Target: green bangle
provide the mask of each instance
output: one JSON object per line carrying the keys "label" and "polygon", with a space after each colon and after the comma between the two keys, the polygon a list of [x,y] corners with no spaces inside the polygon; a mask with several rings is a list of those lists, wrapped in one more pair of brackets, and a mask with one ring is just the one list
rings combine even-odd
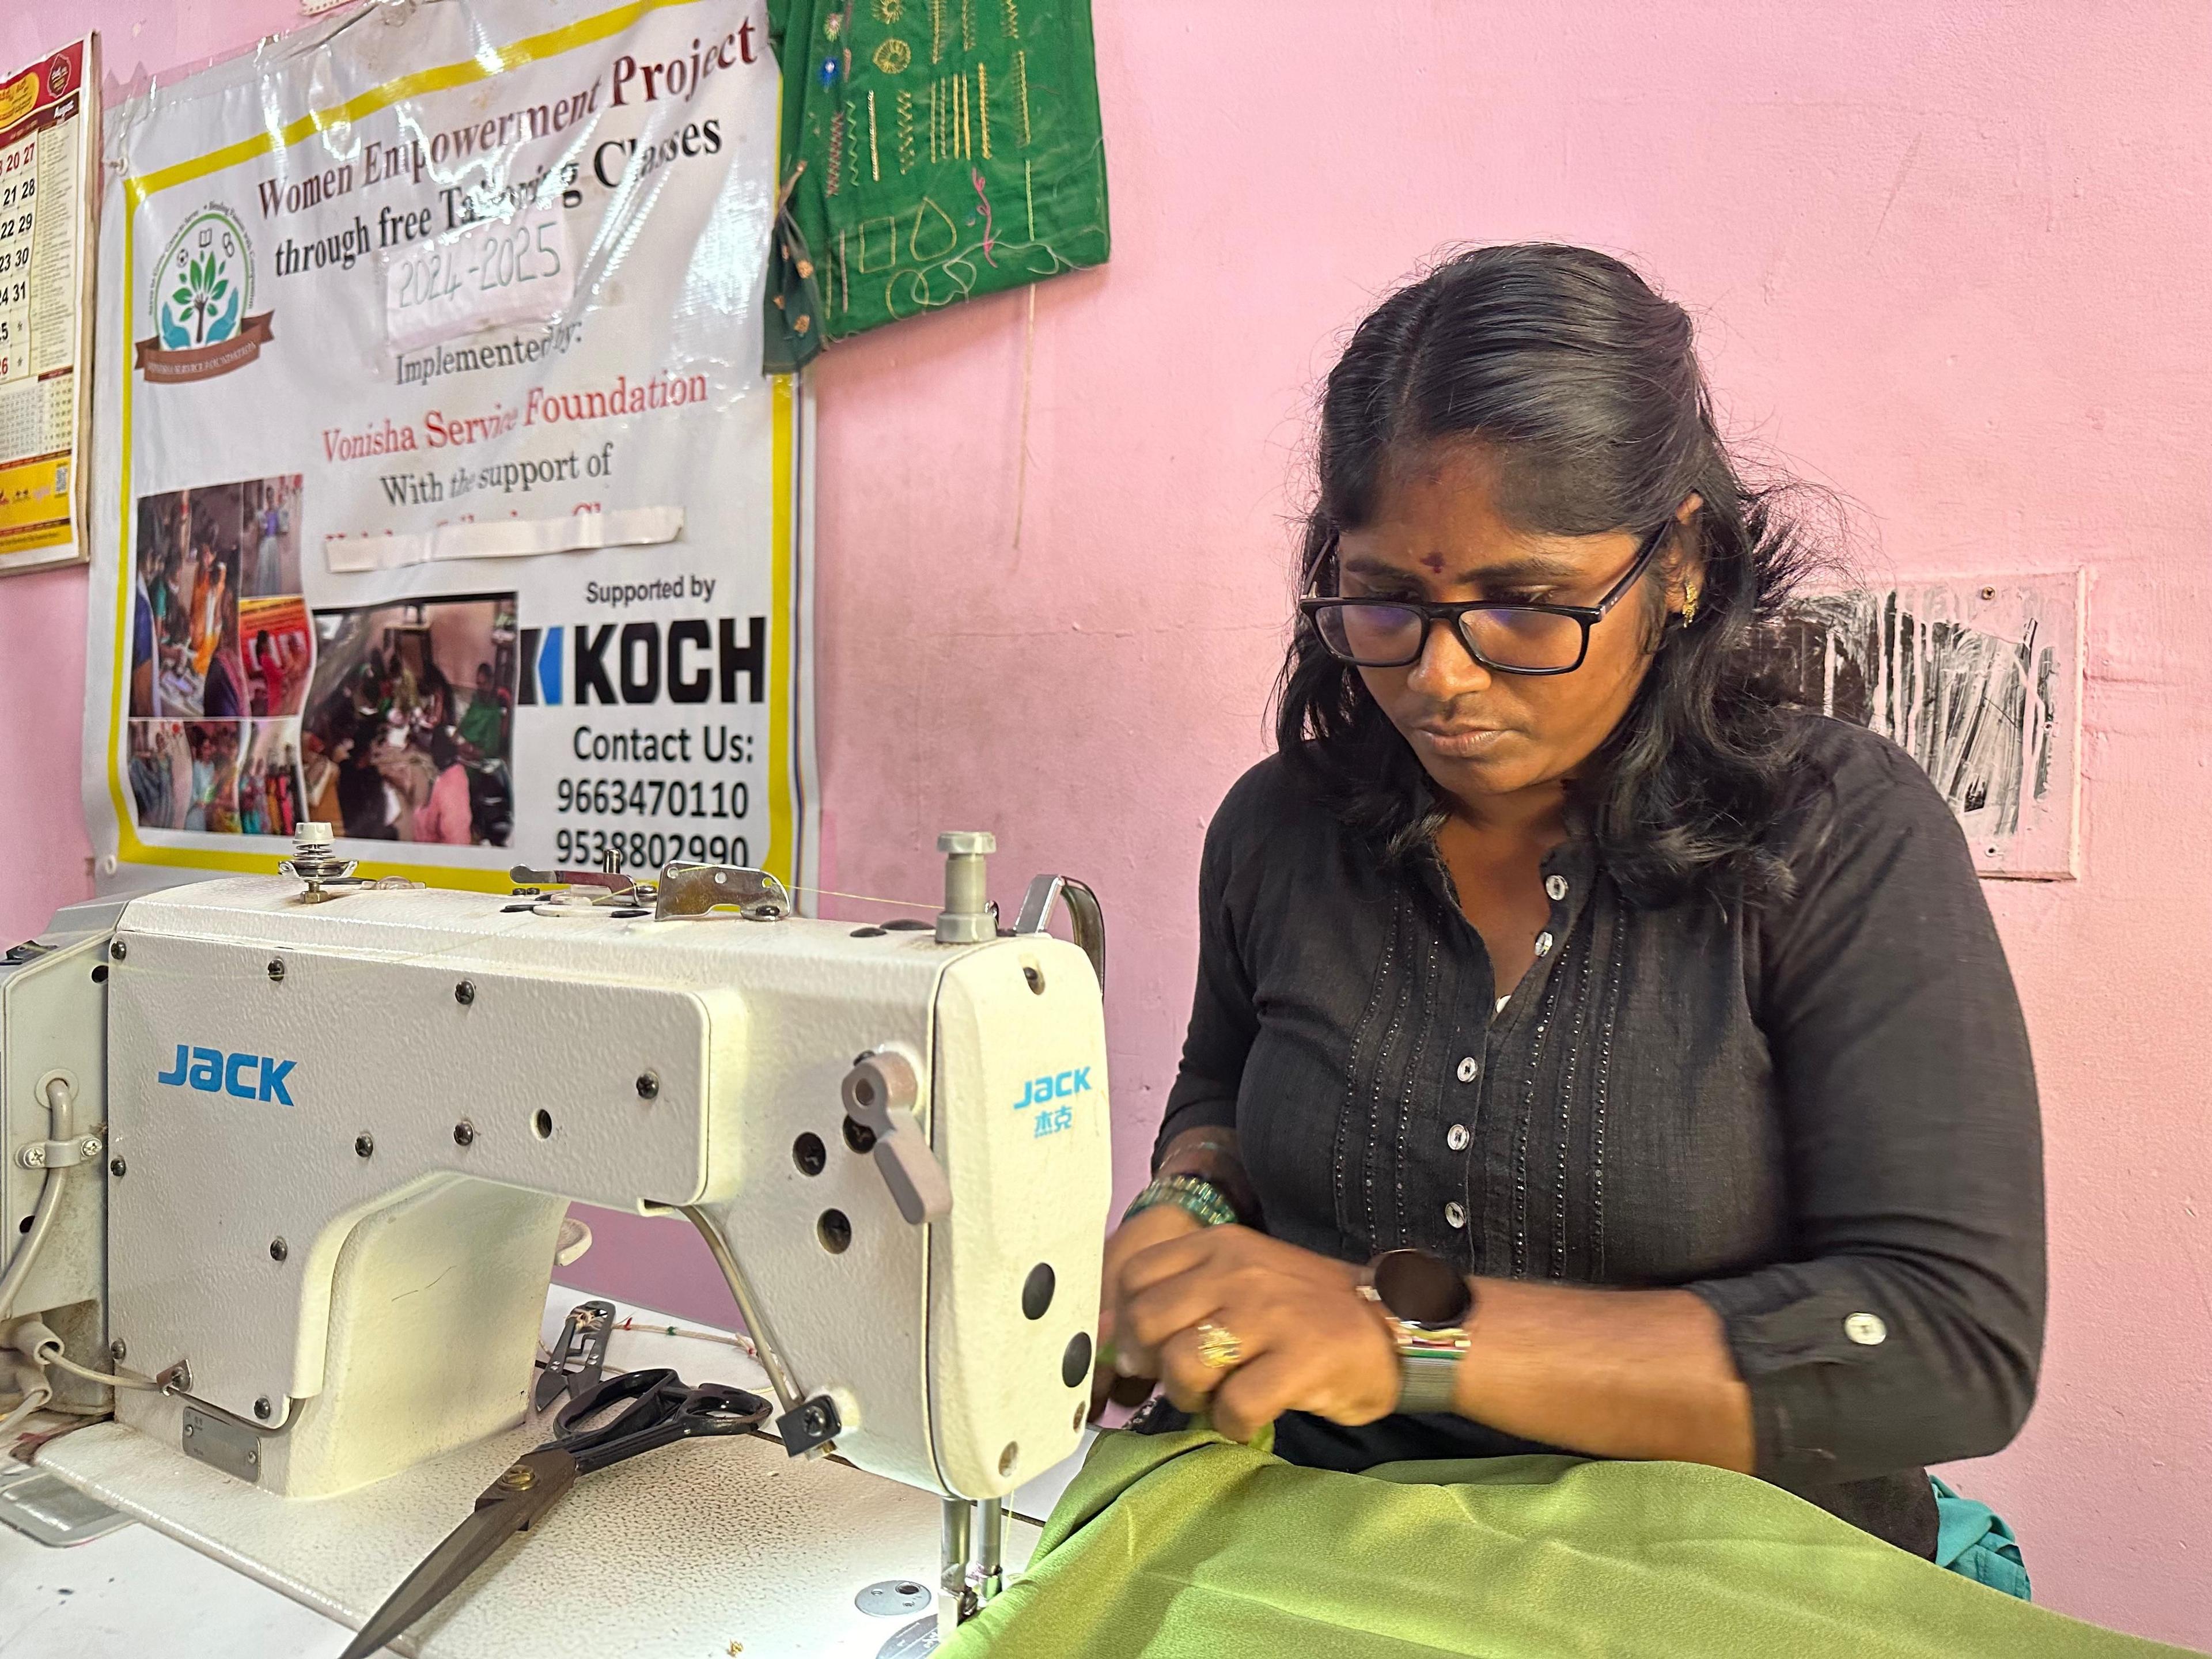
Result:
{"label": "green bangle", "polygon": [[1187,1175],[1175,1175],[1155,1179],[1140,1192],[1122,1215],[1124,1224],[1146,1210],[1165,1203],[1183,1209],[1208,1227],[1237,1223],[1238,1212],[1218,1187],[1201,1177]]}

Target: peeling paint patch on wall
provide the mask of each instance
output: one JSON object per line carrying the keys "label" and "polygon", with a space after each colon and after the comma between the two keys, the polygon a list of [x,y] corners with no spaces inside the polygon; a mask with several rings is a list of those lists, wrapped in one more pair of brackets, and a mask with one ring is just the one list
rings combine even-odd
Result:
{"label": "peeling paint patch on wall", "polygon": [[2085,573],[2021,577],[1956,579],[1913,586],[1812,596],[1796,601],[1759,644],[1760,663],[1794,703],[1881,732],[1912,755],[1936,783],[1963,825],[1979,873],[1986,877],[2064,880],[2078,874],[2079,725]]}

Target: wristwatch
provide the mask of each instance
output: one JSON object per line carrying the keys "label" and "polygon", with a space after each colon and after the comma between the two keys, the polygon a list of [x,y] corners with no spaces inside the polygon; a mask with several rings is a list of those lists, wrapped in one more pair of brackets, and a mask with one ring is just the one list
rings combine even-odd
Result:
{"label": "wristwatch", "polygon": [[1449,1263],[1423,1251],[1402,1248],[1383,1253],[1373,1261],[1358,1291],[1375,1306],[1389,1331],[1399,1352],[1401,1390],[1395,1410],[1401,1413],[1452,1411],[1457,1364],[1469,1346],[1475,1299],[1470,1282]]}

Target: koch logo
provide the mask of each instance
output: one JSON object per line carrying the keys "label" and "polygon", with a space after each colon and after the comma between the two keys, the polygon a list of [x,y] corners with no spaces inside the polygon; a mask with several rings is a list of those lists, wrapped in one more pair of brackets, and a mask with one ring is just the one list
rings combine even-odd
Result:
{"label": "koch logo", "polygon": [[520,705],[650,704],[761,703],[766,699],[766,617],[746,617],[744,642],[740,644],[738,618],[564,625],[520,629],[520,680],[518,701]]}
{"label": "koch logo", "polygon": [[222,1092],[242,1100],[274,1101],[289,1107],[295,1104],[286,1085],[296,1061],[246,1053],[229,1053],[211,1048],[194,1047],[177,1044],[172,1068],[156,1073],[157,1083],[210,1093]]}

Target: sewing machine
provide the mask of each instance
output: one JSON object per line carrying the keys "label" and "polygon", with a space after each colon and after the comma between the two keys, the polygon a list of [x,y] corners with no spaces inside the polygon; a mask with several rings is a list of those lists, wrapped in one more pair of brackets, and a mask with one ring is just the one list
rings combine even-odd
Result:
{"label": "sewing machine", "polygon": [[[1079,884],[1040,877],[1010,933],[983,896],[988,836],[945,836],[946,907],[933,921],[865,927],[799,917],[774,879],[744,870],[672,867],[649,884],[586,875],[494,896],[356,880],[312,825],[282,877],[223,879],[155,892],[51,936],[0,973],[0,1121],[8,1133],[0,1255],[38,1245],[0,1327],[38,1311],[72,1358],[158,1384],[115,1393],[116,1419],[136,1435],[252,1490],[255,1509],[357,1492],[523,1422],[556,1245],[568,1201],[684,1216],[709,1244],[774,1391],[781,1458],[836,1458],[944,1500],[939,1619],[957,1620],[994,1588],[1001,1499],[1077,1448],[1085,1416],[1110,1172],[1097,904]],[[62,1403],[98,1404],[98,1384],[58,1379]],[[1080,945],[1044,931],[1064,898]]]}

